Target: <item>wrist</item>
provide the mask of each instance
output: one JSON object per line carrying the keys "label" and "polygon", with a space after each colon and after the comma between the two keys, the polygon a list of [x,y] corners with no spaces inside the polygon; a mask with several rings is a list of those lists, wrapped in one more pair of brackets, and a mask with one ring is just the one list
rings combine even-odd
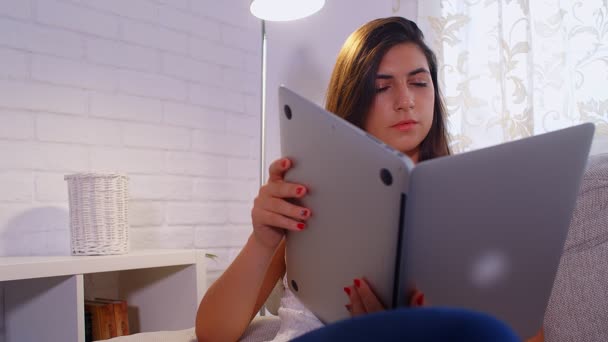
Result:
{"label": "wrist", "polygon": [[261,239],[259,238],[258,233],[257,235],[255,231],[253,231],[250,236],[247,243],[252,245],[252,247],[266,255],[266,254],[272,256],[278,245],[278,244],[273,246],[273,245],[266,243]]}

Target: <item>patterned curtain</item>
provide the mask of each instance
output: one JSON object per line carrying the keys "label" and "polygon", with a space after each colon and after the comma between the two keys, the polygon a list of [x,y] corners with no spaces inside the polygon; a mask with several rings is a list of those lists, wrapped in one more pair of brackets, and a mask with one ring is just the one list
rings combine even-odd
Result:
{"label": "patterned curtain", "polygon": [[458,152],[470,150],[574,125],[583,122],[594,122],[596,126],[593,153],[608,152],[608,0],[420,0],[418,4],[418,22],[439,59],[440,79],[449,114],[449,127],[454,151]]}

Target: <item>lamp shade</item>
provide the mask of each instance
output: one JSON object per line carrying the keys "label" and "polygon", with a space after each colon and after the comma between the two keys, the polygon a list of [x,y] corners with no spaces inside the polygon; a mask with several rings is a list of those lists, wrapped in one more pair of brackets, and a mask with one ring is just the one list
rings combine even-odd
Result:
{"label": "lamp shade", "polygon": [[288,21],[303,18],[313,14],[320,10],[325,5],[325,0],[253,0],[250,6],[250,10],[253,15],[263,20],[270,21]]}

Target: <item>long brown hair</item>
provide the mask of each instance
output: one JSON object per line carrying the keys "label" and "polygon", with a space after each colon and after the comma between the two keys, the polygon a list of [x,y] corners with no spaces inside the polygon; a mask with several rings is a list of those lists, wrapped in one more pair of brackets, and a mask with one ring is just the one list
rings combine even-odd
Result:
{"label": "long brown hair", "polygon": [[390,17],[373,20],[362,26],[349,36],[339,53],[328,88],[326,98],[326,109],[354,124],[362,129],[376,93],[375,88],[375,81],[380,62],[389,49],[398,44],[405,43],[414,43],[423,51],[428,63],[435,93],[433,120],[430,131],[420,145],[419,161],[430,159],[451,154],[448,144],[446,121],[446,112],[439,87],[437,75],[437,64],[435,55],[432,51],[424,42],[423,34],[414,22],[401,17]]}

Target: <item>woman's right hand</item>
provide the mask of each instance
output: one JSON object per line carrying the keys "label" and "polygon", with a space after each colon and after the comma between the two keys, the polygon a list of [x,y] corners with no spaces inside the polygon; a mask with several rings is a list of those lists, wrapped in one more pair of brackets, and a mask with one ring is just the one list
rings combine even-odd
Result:
{"label": "woman's right hand", "polygon": [[285,230],[302,231],[306,226],[305,222],[311,215],[310,209],[299,206],[290,203],[285,199],[292,198],[301,198],[306,195],[307,191],[306,187],[299,184],[289,183],[284,181],[284,174],[292,167],[292,163],[288,158],[283,158],[273,162],[269,168],[269,175],[268,182],[260,188],[258,195],[255,199],[253,208],[251,213],[253,225],[254,235],[258,242],[269,248],[276,248],[285,234]]}

